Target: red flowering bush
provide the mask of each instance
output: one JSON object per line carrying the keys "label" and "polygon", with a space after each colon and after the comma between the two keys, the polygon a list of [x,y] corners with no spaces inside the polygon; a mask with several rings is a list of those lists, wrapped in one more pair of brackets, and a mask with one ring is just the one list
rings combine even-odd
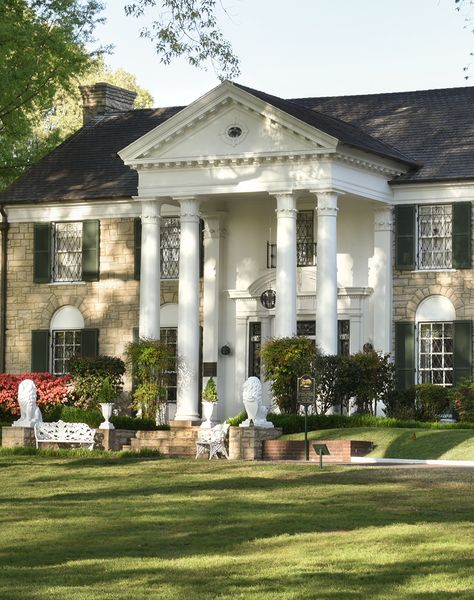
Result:
{"label": "red flowering bush", "polygon": [[26,374],[0,374],[0,418],[5,421],[9,421],[19,416],[20,412],[18,401],[18,387],[21,382],[26,379],[30,379],[34,381],[38,394],[38,398],[37,403],[43,414],[49,411],[58,405],[67,403],[68,387],[71,379],[69,375],[59,377],[48,373],[28,373]]}

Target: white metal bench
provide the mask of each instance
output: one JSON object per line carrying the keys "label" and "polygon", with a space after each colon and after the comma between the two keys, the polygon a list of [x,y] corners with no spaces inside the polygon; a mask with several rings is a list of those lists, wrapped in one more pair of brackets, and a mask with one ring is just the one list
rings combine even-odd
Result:
{"label": "white metal bench", "polygon": [[50,443],[87,444],[89,449],[93,450],[96,430],[90,428],[86,423],[69,423],[61,421],[46,423],[35,423],[34,431],[37,449],[40,443]]}
{"label": "white metal bench", "polygon": [[220,424],[215,426],[210,429],[200,429],[196,443],[196,459],[207,450],[209,453],[209,461],[214,457],[218,458],[219,453],[229,459],[225,443],[230,424],[226,423],[224,424]]}

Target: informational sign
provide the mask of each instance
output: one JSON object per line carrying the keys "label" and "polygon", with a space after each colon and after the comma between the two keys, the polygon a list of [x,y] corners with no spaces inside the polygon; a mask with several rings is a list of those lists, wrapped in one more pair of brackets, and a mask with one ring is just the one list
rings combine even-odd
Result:
{"label": "informational sign", "polygon": [[315,380],[312,376],[308,375],[304,375],[299,377],[297,381],[297,400],[299,404],[308,405],[313,404],[315,400]]}

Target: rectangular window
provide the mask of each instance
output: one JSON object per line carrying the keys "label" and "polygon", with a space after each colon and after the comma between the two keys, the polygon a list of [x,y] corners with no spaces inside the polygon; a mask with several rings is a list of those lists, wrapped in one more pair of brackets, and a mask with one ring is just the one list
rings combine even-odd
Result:
{"label": "rectangular window", "polygon": [[449,322],[433,322],[431,323],[419,323],[419,330],[418,374],[419,383],[431,383],[443,386],[451,386],[453,383],[453,324]]}
{"label": "rectangular window", "polygon": [[163,217],[161,221],[160,236],[161,258],[161,279],[177,279],[179,276],[179,257],[180,235],[180,219],[177,217]]}
{"label": "rectangular window", "polygon": [[248,375],[251,376],[260,377],[261,362],[260,358],[261,340],[261,322],[251,322],[249,325],[249,364]]}
{"label": "rectangular window", "polygon": [[69,362],[72,357],[81,354],[81,330],[58,330],[52,332],[52,372],[56,375],[63,375],[69,372]]}
{"label": "rectangular window", "polygon": [[418,269],[444,269],[452,267],[452,205],[418,206]]}
{"label": "rectangular window", "polygon": [[174,363],[167,372],[168,380],[166,386],[166,403],[176,403],[177,397],[177,369],[176,365],[177,347],[177,328],[160,328],[160,338],[171,351],[174,357]]}
{"label": "rectangular window", "polygon": [[[316,266],[316,245],[314,242],[314,211],[310,210],[301,210],[297,212],[296,233],[296,241],[297,267],[312,266]],[[276,263],[277,245],[267,241],[267,268],[276,268]]]}
{"label": "rectangular window", "polygon": [[81,281],[82,277],[82,234],[83,228],[81,222],[68,222],[66,223],[55,223],[52,228],[53,236],[53,281],[62,282]]}
{"label": "rectangular window", "polygon": [[350,353],[350,320],[338,320],[338,355],[344,356],[348,356]]}

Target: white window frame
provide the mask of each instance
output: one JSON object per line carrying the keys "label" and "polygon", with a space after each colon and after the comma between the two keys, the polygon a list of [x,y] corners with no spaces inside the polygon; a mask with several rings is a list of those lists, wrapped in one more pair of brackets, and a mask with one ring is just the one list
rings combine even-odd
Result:
{"label": "white window frame", "polygon": [[[52,248],[51,257],[52,261],[51,270],[52,282],[57,283],[78,282],[82,281],[82,221],[62,221],[62,222],[52,222]],[[78,237],[79,241],[79,249],[75,250],[65,251],[58,249],[58,232],[70,225],[75,225],[80,233]],[[77,274],[73,277],[60,276],[58,272],[60,268],[60,256],[65,258],[65,262],[71,263],[76,262],[76,265],[73,267],[69,264],[66,268],[73,268],[77,269]]]}
{"label": "white window frame", "polygon": [[[453,321],[430,321],[428,322],[419,322],[417,328],[418,366],[417,364],[418,383],[430,383],[450,388],[453,384],[454,370]],[[436,328],[441,329],[441,335],[433,338],[433,332]],[[423,351],[423,342],[430,345],[429,351]],[[434,357],[439,357],[439,366],[433,366]],[[429,366],[423,363],[423,357],[429,357]],[[429,330],[430,335],[423,337],[423,332]],[[438,377],[433,377],[434,372],[438,374]],[[437,349],[433,349],[436,341]],[[448,327],[450,330],[450,335],[448,335]],[[428,377],[423,375],[429,373]]]}
{"label": "white window frame", "polygon": [[[452,204],[448,203],[440,203],[438,204],[421,204],[416,206],[416,260],[417,270],[424,271],[452,270],[452,237],[453,215]],[[438,236],[434,235],[430,236],[421,236],[421,223],[422,213],[429,209],[433,220],[434,215],[433,211],[440,208],[449,211],[450,227],[449,235]],[[428,253],[428,251],[422,252],[422,239],[431,239],[434,245],[436,240],[446,240],[446,248],[439,250],[431,250],[431,260],[426,260],[423,255]],[[446,260],[440,264],[434,264],[437,262],[432,258],[435,254],[439,255],[443,253],[450,253],[449,260]]]}

